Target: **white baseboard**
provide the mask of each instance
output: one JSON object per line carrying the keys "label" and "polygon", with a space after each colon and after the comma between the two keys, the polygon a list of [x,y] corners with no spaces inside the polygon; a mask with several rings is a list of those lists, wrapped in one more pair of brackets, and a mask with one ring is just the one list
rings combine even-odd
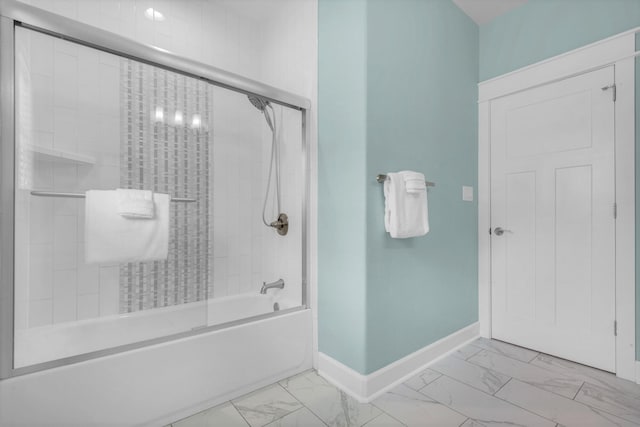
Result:
{"label": "white baseboard", "polygon": [[368,403],[387,391],[417,374],[439,359],[465,345],[479,336],[479,323],[476,322],[445,337],[376,371],[367,375],[363,375],[325,354],[320,351],[318,357],[318,373],[328,381],[361,402]]}

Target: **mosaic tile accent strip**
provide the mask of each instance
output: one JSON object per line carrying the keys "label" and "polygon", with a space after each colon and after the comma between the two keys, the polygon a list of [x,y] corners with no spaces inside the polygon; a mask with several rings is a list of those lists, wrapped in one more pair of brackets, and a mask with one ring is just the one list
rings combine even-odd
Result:
{"label": "mosaic tile accent strip", "polygon": [[120,265],[120,314],[205,300],[212,294],[212,264],[211,260],[212,246],[212,216],[210,154],[212,131],[211,119],[212,91],[209,85],[202,81],[132,60],[121,59],[121,94],[122,100],[120,186],[124,188],[145,189],[180,197],[195,198],[196,203],[171,203],[169,254],[167,260],[124,264]]}

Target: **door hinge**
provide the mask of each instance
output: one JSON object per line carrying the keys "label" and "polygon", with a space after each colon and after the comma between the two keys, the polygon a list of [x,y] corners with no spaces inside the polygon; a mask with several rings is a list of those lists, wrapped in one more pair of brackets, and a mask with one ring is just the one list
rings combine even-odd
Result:
{"label": "door hinge", "polygon": [[614,203],[613,206],[613,215],[614,219],[617,219],[617,203]]}
{"label": "door hinge", "polygon": [[616,102],[617,98],[617,87],[615,83],[608,86],[607,86],[600,88],[604,91],[611,89],[612,89],[612,98],[613,102]]}
{"label": "door hinge", "polygon": [[617,336],[617,321],[614,321],[614,336]]}

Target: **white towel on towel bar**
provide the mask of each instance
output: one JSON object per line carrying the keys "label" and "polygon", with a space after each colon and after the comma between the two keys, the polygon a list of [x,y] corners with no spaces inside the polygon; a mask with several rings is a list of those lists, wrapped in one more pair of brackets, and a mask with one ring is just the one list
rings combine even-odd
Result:
{"label": "white towel on towel bar", "polygon": [[168,255],[169,229],[169,208],[170,198],[168,194],[153,193],[155,215],[153,219],[136,219],[124,217],[118,213],[118,196],[115,190],[90,190],[86,192],[85,209],[85,263],[104,263],[135,262],[166,259]]}
{"label": "white towel on towel bar", "polygon": [[[422,236],[429,232],[427,194],[424,175],[418,172],[406,171],[395,173],[388,173],[384,184],[385,206],[385,229],[392,238],[406,238]],[[422,188],[414,182],[421,179]],[[406,181],[412,182],[410,191]]]}
{"label": "white towel on towel bar", "polygon": [[121,216],[129,218],[151,219],[154,218],[155,211],[153,197],[153,192],[148,190],[126,189],[119,189],[116,189],[118,200],[118,212]]}
{"label": "white towel on towel bar", "polygon": [[406,191],[410,193],[419,193],[424,190],[426,190],[426,184],[424,175],[422,173],[409,171],[405,171],[401,173],[404,180]]}

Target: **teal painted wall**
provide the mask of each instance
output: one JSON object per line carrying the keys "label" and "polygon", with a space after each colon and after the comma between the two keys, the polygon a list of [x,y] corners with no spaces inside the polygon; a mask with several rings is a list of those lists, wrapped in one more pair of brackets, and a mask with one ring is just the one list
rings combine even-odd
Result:
{"label": "teal painted wall", "polygon": [[[640,25],[640,0],[532,0],[479,29],[448,0],[319,0],[319,279],[319,350],[363,374],[370,373],[477,320],[477,204],[460,201],[461,185],[477,185],[477,132],[476,83],[596,41]],[[384,234],[382,188],[373,180],[377,173],[411,168],[425,172],[438,186],[429,192],[431,232],[424,238],[395,240]],[[637,283],[637,354],[640,361],[640,279]],[[637,176],[637,210],[640,214],[640,182]],[[640,223],[638,219],[636,240],[640,243]],[[640,166],[640,149],[635,162]],[[640,247],[636,264],[640,266]],[[637,85],[640,95],[640,74]]]}
{"label": "teal painted wall", "polygon": [[364,0],[324,0],[319,2],[318,18],[319,26],[318,159],[318,342],[321,351],[357,371],[365,372],[366,308],[366,124],[366,4]]}
{"label": "teal painted wall", "polygon": [[525,5],[517,8],[480,27],[480,63],[479,76],[482,81],[571,50],[636,27],[640,25],[640,1],[636,0],[530,0]]}
{"label": "teal painted wall", "polygon": [[[640,26],[640,0],[531,0],[528,3],[480,27],[480,79],[485,80],[619,33]],[[640,266],[640,178],[636,172],[636,266]],[[640,277],[636,273],[636,359],[640,360]],[[636,70],[636,105],[640,106],[640,78]],[[640,163],[640,149],[636,149],[636,171]],[[636,128],[640,119],[639,108],[636,108]],[[636,147],[640,147],[640,138],[636,131]]]}
{"label": "teal painted wall", "polygon": [[[367,373],[372,372],[478,320],[477,273],[477,203],[461,201],[462,185],[477,187],[477,117],[478,27],[451,0],[369,0],[367,12],[368,35],[367,56],[367,310]],[[428,192],[430,231],[425,237],[409,239],[392,239],[384,230],[383,214],[384,200],[382,188],[373,178],[379,173],[405,169],[420,171],[438,185]]]}
{"label": "teal painted wall", "polygon": [[[477,321],[477,204],[461,201],[461,185],[477,186],[477,111],[478,27],[449,0],[319,0],[319,235],[318,320],[319,350],[361,373],[368,374],[459,329]],[[404,169],[422,170],[438,186],[429,193],[431,232],[425,237],[401,240],[390,239],[384,231],[382,186],[374,181],[377,173]]]}

